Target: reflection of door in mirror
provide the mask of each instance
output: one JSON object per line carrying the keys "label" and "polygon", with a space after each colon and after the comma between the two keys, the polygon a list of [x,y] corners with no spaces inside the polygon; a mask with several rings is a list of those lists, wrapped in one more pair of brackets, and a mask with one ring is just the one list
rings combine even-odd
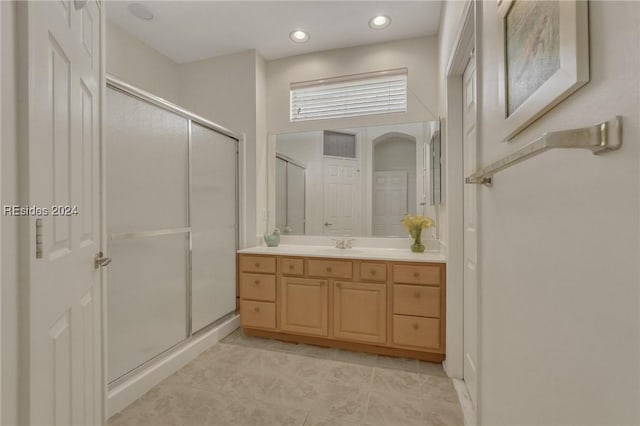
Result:
{"label": "reflection of door in mirror", "polygon": [[281,232],[299,235],[305,235],[305,188],[306,182],[304,166],[282,155],[277,155],[276,160],[276,226]]}
{"label": "reflection of door in mirror", "polygon": [[373,236],[401,236],[407,233],[402,228],[401,222],[408,209],[408,187],[407,172],[402,171],[396,172],[374,171],[373,206]]}
{"label": "reflection of door in mirror", "polygon": [[406,232],[400,224],[405,214],[416,214],[417,154],[417,142],[416,137],[402,132],[393,131],[380,136],[373,140],[373,193],[372,232],[373,236],[406,236]]}
{"label": "reflection of door in mirror", "polygon": [[360,216],[360,162],[356,160],[330,157],[324,157],[324,172],[323,176],[324,182],[324,235],[340,235],[347,236],[360,235],[361,221]]}

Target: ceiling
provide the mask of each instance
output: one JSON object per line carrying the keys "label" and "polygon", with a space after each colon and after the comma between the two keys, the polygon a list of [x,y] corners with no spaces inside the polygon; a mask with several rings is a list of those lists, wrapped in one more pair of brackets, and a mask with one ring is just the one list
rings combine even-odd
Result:
{"label": "ceiling", "polygon": [[[216,1],[155,1],[133,0],[149,7],[156,17],[150,21],[144,21],[133,16],[128,10],[129,1],[109,0],[107,4],[107,18],[176,62],[182,63],[254,49],[269,60],[318,51],[437,34],[441,7],[440,1]],[[369,18],[379,14],[389,15],[392,21],[390,26],[381,30],[374,30],[368,27]],[[310,41],[300,44],[293,43],[289,38],[290,31],[302,29],[310,33]]]}

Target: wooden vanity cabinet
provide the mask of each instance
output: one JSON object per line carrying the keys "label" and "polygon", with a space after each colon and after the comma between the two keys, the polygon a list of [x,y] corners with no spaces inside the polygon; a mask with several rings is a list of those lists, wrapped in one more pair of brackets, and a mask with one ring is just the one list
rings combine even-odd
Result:
{"label": "wooden vanity cabinet", "polygon": [[280,277],[280,329],[291,332],[328,337],[328,284],[326,280],[285,277]]}
{"label": "wooden vanity cabinet", "polygon": [[444,360],[445,346],[445,265],[438,263],[344,259],[310,257],[239,254],[239,269],[238,280],[241,322],[246,334],[278,339],[394,356],[408,357],[438,362]]}
{"label": "wooden vanity cabinet", "polygon": [[334,285],[333,294],[333,327],[334,337],[361,342],[384,344],[387,340],[387,284],[380,284],[357,282],[336,281]]}

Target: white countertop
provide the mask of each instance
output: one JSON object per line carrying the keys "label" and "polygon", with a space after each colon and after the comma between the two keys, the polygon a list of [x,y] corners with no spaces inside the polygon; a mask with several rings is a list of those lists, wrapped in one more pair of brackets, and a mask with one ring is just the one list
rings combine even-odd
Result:
{"label": "white countertop", "polygon": [[442,263],[446,263],[446,257],[443,253],[438,251],[419,253],[413,253],[410,249],[355,247],[351,249],[340,249],[327,246],[295,245],[281,245],[274,247],[259,246],[238,250],[238,253],[245,254],[276,255],[333,258],[366,259],[371,260],[400,261]]}

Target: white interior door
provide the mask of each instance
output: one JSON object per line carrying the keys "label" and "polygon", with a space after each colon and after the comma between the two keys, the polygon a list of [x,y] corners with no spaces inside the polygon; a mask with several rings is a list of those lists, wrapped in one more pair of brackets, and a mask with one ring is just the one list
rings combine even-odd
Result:
{"label": "white interior door", "polygon": [[[477,285],[478,281],[477,270],[477,185],[464,185],[464,281],[463,285],[464,323],[464,379],[473,403],[477,402],[477,343],[478,334],[477,317]],[[476,89],[475,56],[471,56],[463,75],[463,149],[464,175],[468,176],[476,171],[477,165],[476,118]]]}
{"label": "white interior door", "polygon": [[360,163],[353,160],[325,157],[323,175],[323,204],[324,218],[323,227],[325,235],[358,235],[361,227],[360,206]]}
{"label": "white interior door", "polygon": [[[94,0],[85,3],[68,1],[19,2],[21,16],[25,16],[27,27],[24,33],[28,51],[28,81],[27,92],[28,109],[26,142],[28,146],[28,204],[49,209],[49,215],[29,218],[29,283],[28,352],[23,355],[28,369],[26,425],[101,425],[103,408],[101,274],[94,266],[94,259],[101,247],[101,205],[100,160],[102,19],[100,6]],[[54,211],[53,206],[71,206],[62,210]]]}
{"label": "white interior door", "polygon": [[374,172],[373,203],[373,236],[405,236],[406,232],[403,227],[401,222],[408,211],[408,177],[407,172],[390,172]]}

